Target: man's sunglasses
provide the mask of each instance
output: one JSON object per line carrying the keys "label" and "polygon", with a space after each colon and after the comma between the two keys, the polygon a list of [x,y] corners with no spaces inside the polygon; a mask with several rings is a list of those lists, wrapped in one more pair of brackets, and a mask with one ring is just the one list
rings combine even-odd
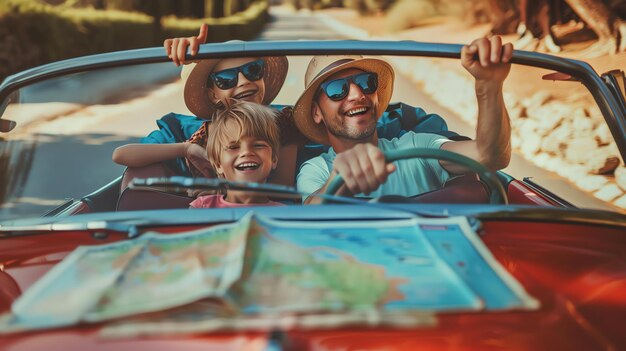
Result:
{"label": "man's sunglasses", "polygon": [[365,72],[350,76],[329,81],[321,84],[320,88],[328,97],[330,99],[334,101],[339,101],[343,99],[348,95],[350,88],[350,84],[353,83],[359,87],[364,94],[371,94],[377,91],[378,85],[378,77],[376,73],[370,72]]}
{"label": "man's sunglasses", "polygon": [[263,77],[264,73],[264,59],[259,59],[240,66],[211,73],[209,77],[210,79],[209,83],[212,81],[219,89],[226,90],[234,88],[238,83],[238,76],[240,71],[244,76],[244,77],[250,81],[257,81]]}

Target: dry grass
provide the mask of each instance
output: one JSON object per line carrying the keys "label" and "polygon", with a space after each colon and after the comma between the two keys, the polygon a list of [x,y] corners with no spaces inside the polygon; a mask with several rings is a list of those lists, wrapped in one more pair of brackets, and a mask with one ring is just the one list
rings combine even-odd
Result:
{"label": "dry grass", "polygon": [[438,18],[449,16],[454,16],[466,18],[467,16],[473,17],[478,14],[477,10],[483,2],[482,0],[464,1],[466,0],[398,0],[395,4],[389,11],[387,15],[386,27],[389,32],[398,32],[407,29],[432,24]]}

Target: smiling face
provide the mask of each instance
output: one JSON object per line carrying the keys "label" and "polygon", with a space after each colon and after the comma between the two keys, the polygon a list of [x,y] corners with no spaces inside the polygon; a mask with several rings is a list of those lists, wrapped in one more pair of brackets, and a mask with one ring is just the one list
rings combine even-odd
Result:
{"label": "smiling face", "polygon": [[[376,92],[369,94],[365,94],[355,83],[350,83],[348,94],[342,99],[338,101],[331,100],[324,92],[320,92],[317,99],[312,108],[313,118],[316,123],[324,123],[330,139],[337,139],[355,141],[368,141],[375,135],[377,120],[376,112],[378,104],[378,96]],[[328,82],[337,79],[355,75],[364,72],[357,69],[347,69],[338,72],[332,75],[323,82]]]}
{"label": "smiling face", "polygon": [[[229,99],[233,99],[247,101],[261,104],[265,95],[265,83],[263,78],[255,81],[250,81],[244,76],[242,72],[239,72],[237,84],[234,88],[223,90],[219,88],[214,84],[211,85],[209,91],[210,97],[215,103]],[[257,60],[257,58],[227,58],[219,61],[212,71],[216,72],[240,66],[253,61]]]}
{"label": "smiling face", "polygon": [[254,103],[243,101],[238,101],[217,112],[209,126],[207,138],[207,155],[219,176],[229,181],[265,182],[271,170],[276,167],[278,158],[278,150],[280,146],[280,138],[277,120],[277,111],[269,107]]}
{"label": "smiling face", "polygon": [[225,123],[226,131],[223,135],[225,139],[222,144],[222,148],[219,153],[219,160],[216,164],[216,170],[219,175],[230,181],[240,181],[264,183],[272,170],[277,166],[277,159],[269,142],[258,137],[240,135],[241,129],[237,122],[233,120],[230,120]]}

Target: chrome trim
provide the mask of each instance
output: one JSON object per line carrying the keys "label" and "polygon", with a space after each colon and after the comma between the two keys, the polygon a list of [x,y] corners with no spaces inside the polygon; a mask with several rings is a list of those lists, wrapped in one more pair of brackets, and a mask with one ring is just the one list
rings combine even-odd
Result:
{"label": "chrome trim", "polygon": [[68,231],[91,231],[100,230],[122,232],[129,232],[136,226],[135,224],[99,221],[89,221],[91,222],[65,223],[55,223],[36,225],[20,225],[12,226],[0,225],[0,238],[5,237],[10,237],[35,234],[51,234],[55,232]]}
{"label": "chrome trim", "polygon": [[524,184],[534,191],[554,202],[558,205],[562,207],[569,208],[578,208],[578,207],[563,199],[537,183],[532,180],[532,177],[524,177],[522,180]]}
{"label": "chrome trim", "polygon": [[74,202],[63,209],[54,215],[54,217],[58,217],[67,216],[74,214],[76,209],[83,205],[83,202],[79,200],[74,200]]}

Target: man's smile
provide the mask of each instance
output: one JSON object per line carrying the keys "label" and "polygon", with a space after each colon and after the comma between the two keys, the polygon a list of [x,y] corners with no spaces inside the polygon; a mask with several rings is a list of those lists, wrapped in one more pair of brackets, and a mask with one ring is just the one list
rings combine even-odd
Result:
{"label": "man's smile", "polygon": [[368,107],[355,107],[357,108],[353,108],[345,112],[344,114],[349,117],[353,117],[358,115],[362,115],[368,112],[370,108]]}

